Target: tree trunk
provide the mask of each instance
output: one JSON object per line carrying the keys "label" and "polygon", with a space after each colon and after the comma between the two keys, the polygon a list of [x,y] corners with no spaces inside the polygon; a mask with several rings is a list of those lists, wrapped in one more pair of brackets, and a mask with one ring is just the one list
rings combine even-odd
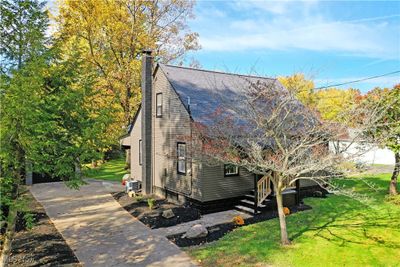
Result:
{"label": "tree trunk", "polygon": [[398,194],[397,189],[397,179],[400,172],[400,153],[395,153],[395,165],[391,179],[389,189],[389,194],[392,195],[396,195]]}
{"label": "tree trunk", "polygon": [[283,209],[284,208],[283,205],[282,193],[281,189],[277,189],[276,192],[276,196],[277,206],[279,217],[280,226],[281,236],[281,244],[285,246],[288,245],[290,245],[290,241],[288,238],[285,215]]}
{"label": "tree trunk", "polygon": [[91,165],[92,168],[94,168],[98,167],[98,163],[97,160],[92,160]]}

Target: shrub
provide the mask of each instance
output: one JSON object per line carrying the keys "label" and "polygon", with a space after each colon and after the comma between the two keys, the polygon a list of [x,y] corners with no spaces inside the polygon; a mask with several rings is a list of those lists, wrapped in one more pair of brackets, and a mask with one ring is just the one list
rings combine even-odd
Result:
{"label": "shrub", "polygon": [[147,203],[150,210],[152,210],[155,204],[155,199],[151,198],[149,198],[148,200],[147,198]]}
{"label": "shrub", "polygon": [[290,209],[286,207],[285,208],[284,206],[283,211],[285,215],[289,215],[290,213]]}
{"label": "shrub", "polygon": [[244,223],[245,223],[243,218],[241,217],[243,216],[237,215],[239,216],[235,216],[233,219],[234,224],[237,225],[244,225]]}

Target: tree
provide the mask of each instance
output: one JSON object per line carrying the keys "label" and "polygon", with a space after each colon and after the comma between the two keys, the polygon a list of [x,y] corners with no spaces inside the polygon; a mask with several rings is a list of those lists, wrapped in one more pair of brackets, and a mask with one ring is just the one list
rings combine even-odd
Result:
{"label": "tree", "polygon": [[314,90],[315,86],[313,81],[306,79],[304,74],[300,73],[295,73],[294,75],[282,77],[278,77],[279,82],[289,90],[305,105],[311,109],[315,108],[317,101]]}
{"label": "tree", "polygon": [[116,102],[120,104],[119,128],[132,120],[134,112],[137,108],[141,98],[140,89],[140,74],[141,67],[139,57],[142,49],[153,49],[158,61],[167,62],[179,59],[188,51],[198,49],[197,34],[188,30],[187,20],[193,16],[192,12],[194,1],[182,1],[170,0],[166,1],[96,0],[83,1],[65,0],[59,5],[58,28],[57,36],[64,43],[65,51],[70,50],[70,43],[79,43],[83,53],[83,59],[89,63],[100,75],[96,86],[114,94],[113,103]]}
{"label": "tree", "polygon": [[[24,130],[27,123],[25,115],[29,116],[30,111],[29,109],[30,105],[25,103],[31,101],[29,89],[30,85],[24,88],[25,92],[21,94],[14,95],[10,91],[14,75],[26,64],[44,53],[47,41],[45,34],[48,24],[48,20],[47,13],[44,9],[44,3],[34,0],[9,0],[0,2],[0,18],[1,36],[0,41],[1,75],[0,79],[1,109],[1,126],[0,130],[2,141],[2,162],[1,171],[11,171],[14,178],[18,182],[23,173],[25,158],[25,153],[23,137]],[[32,85],[33,88],[36,83],[34,79]],[[7,113],[14,108],[13,113]],[[12,94],[15,98],[11,98]]]}
{"label": "tree", "polygon": [[20,69],[22,65],[45,50],[46,39],[45,35],[48,25],[48,15],[44,8],[45,6],[45,2],[34,0],[5,0],[0,2],[0,53],[2,58],[1,68],[2,72],[7,72],[11,69],[15,68]]}
{"label": "tree", "polygon": [[79,55],[72,54],[68,59],[61,59],[55,49],[45,57],[39,57],[35,60],[25,64],[19,71],[15,71],[4,87],[6,93],[1,96],[2,105],[1,138],[2,151],[9,154],[1,157],[3,163],[9,159],[16,158],[11,154],[15,153],[15,141],[23,148],[25,158],[18,158],[18,164],[27,160],[33,163],[33,171],[43,173],[69,181],[75,185],[81,183],[80,174],[75,171],[75,167],[79,168],[82,162],[89,162],[93,159],[99,159],[103,148],[109,145],[108,140],[101,139],[112,119],[113,107],[105,108],[97,105],[97,100],[102,97],[93,85],[96,74],[82,68],[86,66],[79,61]]}
{"label": "tree", "polygon": [[[287,231],[282,196],[283,191],[289,187],[293,187],[299,179],[312,180],[332,192],[339,192],[344,194],[352,195],[340,189],[332,182],[331,177],[339,177],[340,163],[345,160],[342,154],[331,153],[328,148],[328,140],[334,140],[342,134],[343,127],[332,127],[319,121],[316,113],[306,107],[297,100],[294,94],[295,90],[286,90],[274,82],[270,84],[259,82],[253,82],[247,81],[245,86],[237,85],[241,93],[227,92],[215,96],[220,104],[214,112],[202,122],[196,121],[193,142],[197,142],[193,147],[200,147],[194,152],[196,157],[212,162],[236,165],[262,177],[272,182],[277,203],[281,233],[281,244],[286,245],[290,244]],[[352,159],[348,154],[346,160]]]}
{"label": "tree", "polygon": [[378,122],[370,127],[366,132],[366,134],[374,138],[377,143],[392,150],[395,156],[395,164],[391,179],[389,186],[389,195],[397,195],[397,181],[400,170],[400,84],[396,84],[392,89],[384,88],[386,89],[375,88],[367,93],[363,98],[360,105],[364,106],[368,109],[377,106],[385,107],[385,112]]}
{"label": "tree", "polygon": [[359,90],[353,89],[347,89],[327,88],[329,89],[319,90],[315,93],[316,104],[316,108],[320,114],[321,118],[326,121],[343,122],[348,120],[342,116],[347,114],[349,110],[351,110],[356,101],[360,96]]}
{"label": "tree", "polygon": [[310,109],[318,111],[319,115],[323,121],[341,122],[342,123],[348,119],[344,117],[352,108],[357,99],[361,97],[359,90],[351,88],[347,89],[329,88],[316,90],[313,81],[305,78],[304,74],[300,73],[297,73],[290,76],[282,77],[278,77],[278,80],[289,90],[306,106]]}

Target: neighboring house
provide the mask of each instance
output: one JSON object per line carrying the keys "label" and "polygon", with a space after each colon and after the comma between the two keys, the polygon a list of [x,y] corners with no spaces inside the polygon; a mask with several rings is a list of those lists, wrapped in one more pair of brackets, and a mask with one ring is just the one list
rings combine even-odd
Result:
{"label": "neighboring house", "polygon": [[[270,202],[273,207],[273,192],[265,199],[258,199],[254,197],[260,179],[245,169],[223,164],[211,166],[192,157],[192,153],[197,147],[191,147],[192,143],[187,141],[192,133],[192,121],[205,123],[207,116],[218,107],[218,99],[212,96],[216,91],[223,92],[235,91],[238,84],[244,85],[245,81],[274,83],[278,86],[282,86],[276,79],[248,76],[158,64],[153,69],[151,53],[147,52],[143,54],[142,71],[142,101],[127,135],[121,139],[121,145],[125,148],[129,149],[131,178],[142,182],[142,193],[160,195],[182,202],[189,201],[202,207],[211,208],[231,204],[239,204],[238,208],[248,211],[258,207],[263,207]],[[316,186],[308,181],[302,181],[302,184],[298,183],[296,187],[285,192],[286,205],[293,205],[299,202],[299,195],[300,187]],[[268,189],[271,182],[268,180]]]}
{"label": "neighboring house", "polygon": [[378,146],[363,139],[361,135],[359,130],[350,128],[337,139],[339,140],[329,141],[329,147],[330,151],[337,153],[341,153],[343,151],[344,156],[349,158],[356,163],[369,164],[395,165],[395,156],[393,152],[387,148]]}

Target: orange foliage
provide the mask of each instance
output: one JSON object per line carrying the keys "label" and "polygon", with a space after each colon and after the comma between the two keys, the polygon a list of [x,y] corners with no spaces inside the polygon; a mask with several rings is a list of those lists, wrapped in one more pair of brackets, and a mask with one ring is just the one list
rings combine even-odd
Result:
{"label": "orange foliage", "polygon": [[285,208],[284,206],[283,211],[285,215],[289,215],[290,213],[290,209],[286,207]]}
{"label": "orange foliage", "polygon": [[233,222],[237,225],[244,225],[244,219],[240,216],[236,216],[233,218]]}

